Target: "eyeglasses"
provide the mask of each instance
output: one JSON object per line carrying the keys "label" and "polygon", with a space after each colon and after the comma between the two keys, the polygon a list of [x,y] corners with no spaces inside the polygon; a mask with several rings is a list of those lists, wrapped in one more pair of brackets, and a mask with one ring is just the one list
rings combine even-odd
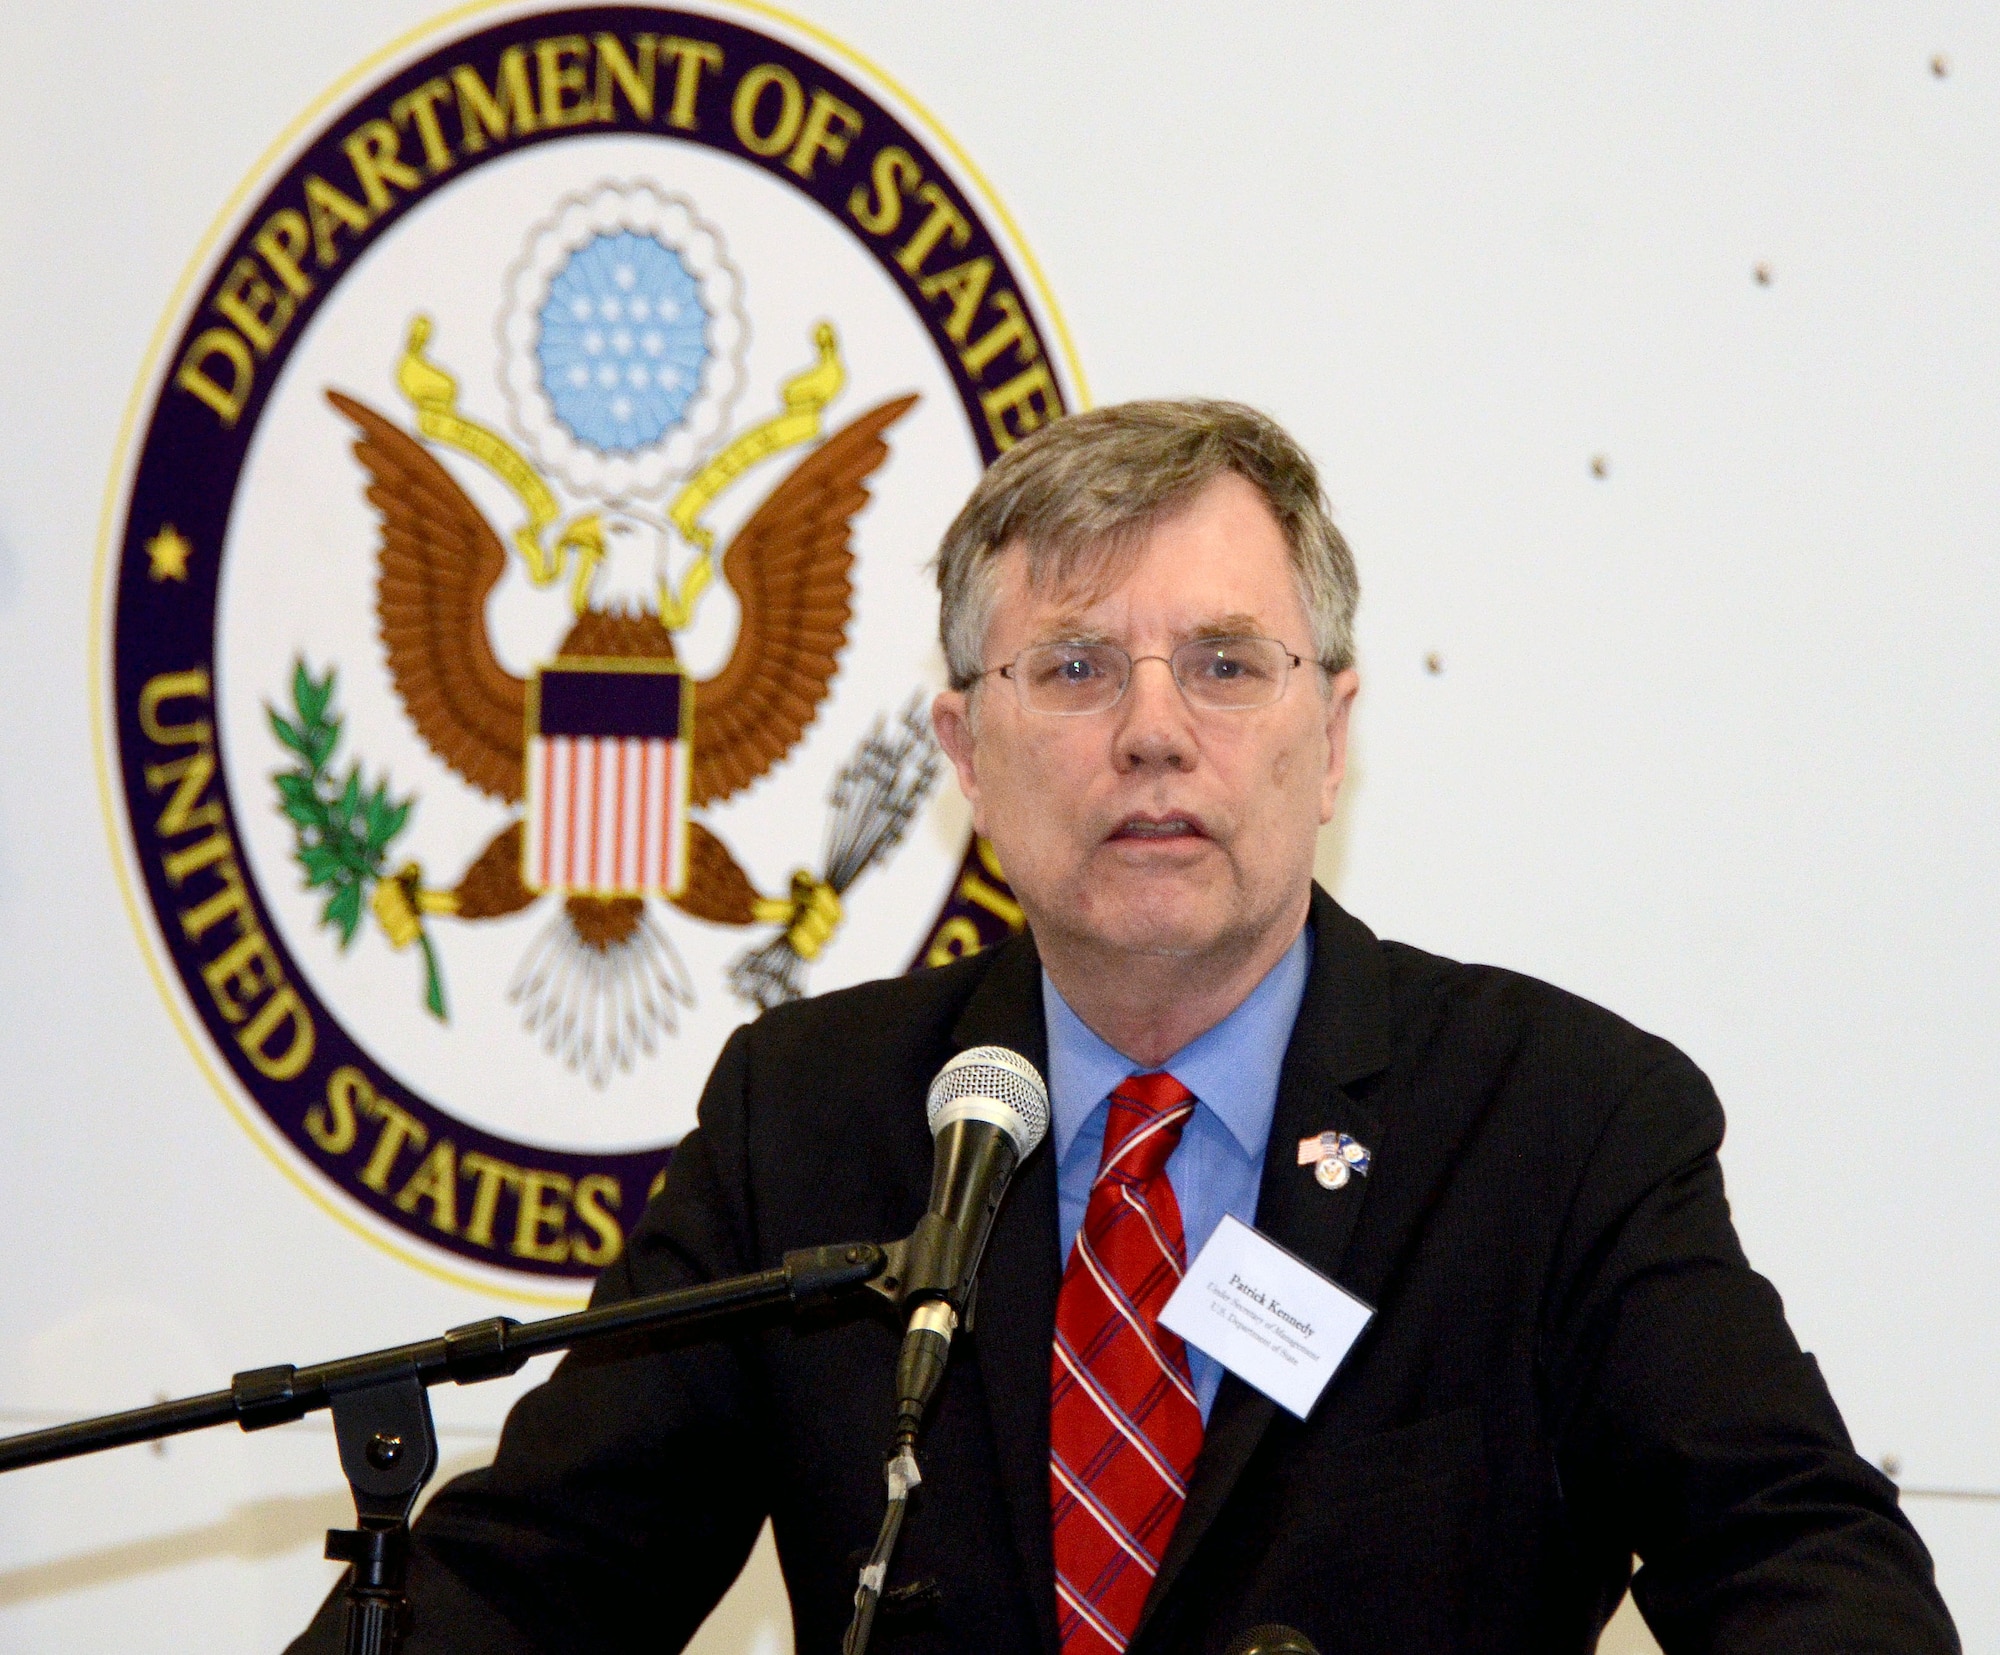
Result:
{"label": "eyeglasses", "polygon": [[1165,660],[1184,698],[1195,708],[1242,712],[1275,703],[1283,694],[1291,671],[1305,662],[1278,640],[1262,637],[1197,638],[1176,648],[1170,656],[1132,656],[1117,644],[1061,642],[1031,647],[1007,664],[988,669],[977,676],[997,675],[1010,680],[1025,712],[1071,716],[1107,711],[1121,700],[1138,660]]}

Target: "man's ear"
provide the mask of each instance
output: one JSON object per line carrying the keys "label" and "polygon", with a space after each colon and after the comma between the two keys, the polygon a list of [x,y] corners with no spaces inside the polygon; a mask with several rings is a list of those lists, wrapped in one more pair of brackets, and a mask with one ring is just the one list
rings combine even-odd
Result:
{"label": "man's ear", "polygon": [[1332,820],[1339,787],[1345,776],[1350,715],[1358,689],[1358,674],[1352,667],[1330,677],[1325,698],[1326,736],[1328,744],[1328,762],[1322,789],[1321,824]]}
{"label": "man's ear", "polygon": [[971,806],[975,831],[984,833],[982,802],[975,762],[975,743],[969,692],[952,690],[938,694],[932,706],[933,723],[938,741],[954,767],[961,790]]}

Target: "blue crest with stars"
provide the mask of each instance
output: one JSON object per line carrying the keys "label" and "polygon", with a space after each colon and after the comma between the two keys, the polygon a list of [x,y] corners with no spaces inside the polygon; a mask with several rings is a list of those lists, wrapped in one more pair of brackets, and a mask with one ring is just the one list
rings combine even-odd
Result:
{"label": "blue crest with stars", "polygon": [[599,235],[573,253],[553,280],[540,315],[539,359],[543,384],[557,417],[578,441],[605,453],[629,452],[651,446],[675,426],[698,389],[709,352],[705,337],[707,318],[696,281],[677,252],[650,236],[620,232]]}

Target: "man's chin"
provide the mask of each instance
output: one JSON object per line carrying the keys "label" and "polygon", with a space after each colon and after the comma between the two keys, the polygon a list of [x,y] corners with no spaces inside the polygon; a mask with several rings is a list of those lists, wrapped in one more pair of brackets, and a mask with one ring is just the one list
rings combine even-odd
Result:
{"label": "man's chin", "polygon": [[1170,958],[1200,956],[1222,945],[1230,929],[1227,915],[1218,911],[1218,904],[1186,900],[1185,894],[1157,891],[1107,901],[1099,899],[1072,911],[1062,929],[1077,940],[1113,954]]}

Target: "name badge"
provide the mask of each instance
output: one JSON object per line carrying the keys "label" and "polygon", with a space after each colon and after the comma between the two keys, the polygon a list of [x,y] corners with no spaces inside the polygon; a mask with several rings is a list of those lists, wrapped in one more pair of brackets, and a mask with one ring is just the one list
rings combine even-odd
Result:
{"label": "name badge", "polygon": [[1226,1214],[1159,1315],[1160,1323],[1296,1415],[1304,1419],[1373,1314],[1372,1308],[1269,1238]]}

